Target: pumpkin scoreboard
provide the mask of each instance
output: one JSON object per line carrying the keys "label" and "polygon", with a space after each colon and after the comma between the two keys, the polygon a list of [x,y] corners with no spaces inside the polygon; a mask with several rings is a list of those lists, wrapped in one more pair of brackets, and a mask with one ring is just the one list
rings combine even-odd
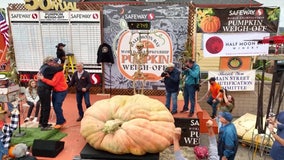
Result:
{"label": "pumpkin scoreboard", "polygon": [[101,42],[100,15],[100,11],[37,11],[39,10],[31,11],[19,11],[9,10],[9,18],[11,26],[11,31],[14,43],[15,57],[18,71],[23,72],[27,72],[38,71],[38,70],[42,64],[42,60],[47,56],[56,56],[56,50],[55,46],[59,43],[67,44],[65,48],[66,53],[74,53],[77,62],[83,62],[87,65],[92,65],[96,64],[97,54],[97,50]]}

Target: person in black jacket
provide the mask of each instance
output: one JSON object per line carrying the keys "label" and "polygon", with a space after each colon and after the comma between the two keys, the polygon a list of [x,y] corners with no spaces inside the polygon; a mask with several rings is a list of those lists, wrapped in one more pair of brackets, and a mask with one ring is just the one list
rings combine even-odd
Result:
{"label": "person in black jacket", "polygon": [[170,104],[172,98],[172,102],[173,106],[171,113],[173,114],[176,114],[177,112],[177,98],[179,90],[180,76],[180,71],[177,69],[175,67],[173,63],[169,63],[167,66],[167,68],[161,75],[161,77],[164,77],[164,81],[166,89],[166,102],[165,106],[170,110]]}
{"label": "person in black jacket", "polygon": [[92,85],[91,82],[90,78],[90,74],[87,71],[83,70],[83,62],[82,64],[81,62],[76,64],[76,70],[72,76],[71,80],[68,85],[69,87],[75,84],[76,88],[76,98],[78,111],[79,113],[79,117],[76,121],[78,122],[82,120],[84,114],[82,106],[82,100],[84,96],[84,98],[85,104],[87,108],[91,106],[90,100],[89,91]]}
{"label": "person in black jacket", "polygon": [[57,51],[56,52],[57,58],[59,58],[61,62],[61,64],[64,64],[65,63],[66,55],[64,49],[64,48],[66,45],[62,43],[58,43],[57,47],[56,45]]}
{"label": "person in black jacket", "polygon": [[110,45],[106,43],[102,43],[99,47],[98,51],[97,52],[97,57],[98,55],[97,62],[98,63],[103,63],[101,62],[111,63],[113,64],[114,62],[113,53]]}
{"label": "person in black jacket", "polygon": [[[50,99],[52,87],[44,83],[40,80],[38,80],[37,87],[38,85],[37,92],[38,94],[40,99],[41,107],[40,113],[39,126],[40,126],[42,131],[48,130],[52,129],[50,124],[48,124],[49,116],[50,116],[51,102],[51,97]],[[45,58],[43,64],[40,68],[40,70],[38,74],[41,74],[46,78],[51,80],[53,78],[54,74],[58,72],[63,70],[63,67],[61,66],[54,66],[53,62],[54,63],[56,63],[54,60],[55,58],[51,56],[49,56]]]}

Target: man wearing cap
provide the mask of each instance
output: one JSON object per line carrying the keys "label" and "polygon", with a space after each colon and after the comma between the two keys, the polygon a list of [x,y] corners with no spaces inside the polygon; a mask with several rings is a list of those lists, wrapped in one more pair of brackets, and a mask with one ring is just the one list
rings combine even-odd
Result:
{"label": "man wearing cap", "polygon": [[176,114],[177,112],[177,98],[179,90],[180,72],[180,71],[176,69],[174,64],[173,63],[169,63],[167,66],[166,70],[161,74],[161,77],[164,77],[164,81],[166,89],[166,102],[165,106],[170,110],[171,99],[172,99],[172,103],[173,107],[171,112],[172,114]]}
{"label": "man wearing cap", "polygon": [[0,144],[0,158],[1,160],[3,156],[8,154],[8,147],[9,147],[13,132],[17,129],[18,125],[19,117],[19,112],[17,108],[14,108],[12,112],[11,113],[11,120],[10,124],[7,124],[6,121],[6,111],[2,108],[4,107],[0,107]]}
{"label": "man wearing cap", "polygon": [[[269,122],[269,126],[268,127],[272,136],[275,140],[273,143],[272,147],[270,151],[270,155],[273,159],[274,160],[283,160],[284,158],[284,153],[283,155],[284,149],[284,110],[277,115],[277,117],[275,121],[275,117],[269,117],[268,122]],[[277,132],[275,131],[277,128]]]}
{"label": "man wearing cap", "polygon": [[62,43],[58,43],[57,47],[56,45],[57,50],[56,53],[58,59],[59,57],[61,64],[64,64],[66,58],[66,54],[65,53],[64,48],[66,45]]}
{"label": "man wearing cap", "polygon": [[211,118],[215,118],[217,113],[217,107],[219,103],[219,99],[221,99],[222,93],[220,92],[222,88],[221,87],[216,81],[215,77],[212,77],[209,79],[210,87],[206,94],[208,98],[207,97],[207,102],[212,108],[212,113]]}
{"label": "man wearing cap", "polygon": [[[53,87],[52,100],[54,110],[56,114],[56,125],[53,127],[56,129],[60,129],[66,121],[63,115],[62,105],[68,92],[67,89],[68,89],[68,85],[66,81],[65,75],[64,75],[63,71],[62,71],[55,73],[55,74],[51,80],[46,78],[41,74],[38,75],[38,79],[47,84]],[[51,65],[55,67],[59,67],[60,65],[60,59],[56,57]],[[45,130],[43,127],[42,130]]]}
{"label": "man wearing cap", "polygon": [[184,95],[184,103],[183,110],[180,112],[185,112],[189,110],[188,108],[189,102],[189,100],[191,105],[190,110],[189,117],[192,117],[194,113],[195,107],[195,99],[196,91],[198,90],[197,85],[199,88],[200,73],[200,69],[199,65],[195,63],[192,59],[189,59],[185,60],[185,66],[182,74],[185,76],[185,83],[183,97]]}
{"label": "man wearing cap", "polygon": [[[45,83],[40,80],[38,80],[38,86],[37,91],[40,99],[41,107],[40,113],[39,126],[40,126],[42,130],[49,130],[51,126],[48,122],[50,114],[51,101],[50,98],[51,94],[52,86],[49,85]],[[63,70],[62,66],[56,67],[58,66],[53,66],[54,61],[54,57],[49,56],[45,58],[43,64],[40,68],[39,74],[41,74],[47,79],[52,79],[55,73],[56,73]]]}
{"label": "man wearing cap", "polygon": [[227,112],[220,112],[219,115],[220,121],[222,124],[222,125],[219,130],[218,141],[217,140],[218,148],[218,154],[221,160],[234,160],[238,147],[238,138],[236,129],[233,123],[232,122],[233,117],[232,117],[231,113]]}

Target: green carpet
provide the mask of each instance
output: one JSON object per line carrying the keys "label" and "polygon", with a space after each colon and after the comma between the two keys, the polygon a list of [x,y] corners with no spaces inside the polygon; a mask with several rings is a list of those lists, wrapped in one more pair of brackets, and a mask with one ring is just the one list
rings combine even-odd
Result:
{"label": "green carpet", "polygon": [[[49,140],[60,140],[66,136],[67,136],[67,134],[59,131],[59,130],[54,129],[47,131],[41,131],[40,128],[22,128],[20,133],[25,132],[25,135],[21,137],[17,137],[13,136],[11,140],[11,145],[14,145],[19,143],[23,143],[27,145],[28,146],[32,146],[34,139]],[[16,134],[20,132],[17,129],[14,133],[15,136]]]}

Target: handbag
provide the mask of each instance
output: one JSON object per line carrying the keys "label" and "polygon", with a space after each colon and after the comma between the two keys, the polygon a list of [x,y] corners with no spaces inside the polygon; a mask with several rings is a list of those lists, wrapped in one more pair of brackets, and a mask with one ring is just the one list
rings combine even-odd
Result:
{"label": "handbag", "polygon": [[194,152],[197,158],[200,159],[207,159],[209,155],[208,150],[209,149],[205,146],[195,146],[194,148]]}

